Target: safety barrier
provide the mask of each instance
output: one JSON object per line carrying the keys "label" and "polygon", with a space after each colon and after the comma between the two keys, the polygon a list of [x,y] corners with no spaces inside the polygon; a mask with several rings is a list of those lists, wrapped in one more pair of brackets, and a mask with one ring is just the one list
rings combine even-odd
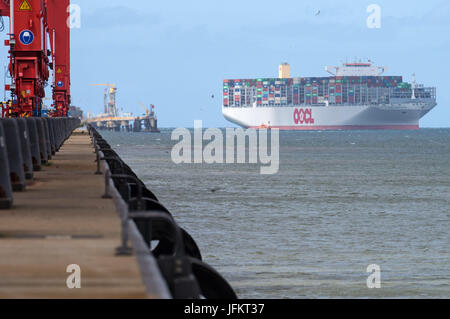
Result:
{"label": "safety barrier", "polygon": [[51,144],[50,137],[49,129],[47,120],[44,118],[42,118],[42,122],[44,127],[44,131],[45,137],[46,147],[48,160],[51,160],[52,156]]}
{"label": "safety barrier", "polygon": [[35,118],[26,118],[29,135],[30,150],[31,154],[32,163],[33,171],[40,171],[41,169],[42,164],[41,160],[39,144],[39,137]]}
{"label": "safety barrier", "polygon": [[[216,271],[203,261],[199,248],[194,239],[182,228],[178,225],[170,212],[145,185],[139,178],[102,137],[93,126],[88,124],[88,129],[97,157],[97,169],[96,174],[105,174],[105,191],[104,198],[113,198],[122,222],[122,235],[121,244],[116,250],[118,256],[136,254],[147,291],[158,292],[160,296],[166,296],[170,292],[169,296],[176,299],[200,298],[213,299],[237,299],[236,295],[229,283]],[[159,277],[165,279],[162,286]]]}
{"label": "safety barrier", "polygon": [[9,162],[7,154],[6,140],[2,122],[0,120],[0,209],[7,209],[11,208],[13,201],[12,187],[11,184],[9,170]]}
{"label": "safety barrier", "polygon": [[16,120],[18,124],[22,155],[25,178],[28,180],[33,180],[33,169],[31,153],[31,148],[29,140],[29,132],[26,120],[22,118]]}
{"label": "safety barrier", "polygon": [[22,153],[20,136],[18,123],[16,119],[2,119],[3,129],[4,129],[9,163],[9,173],[11,180],[13,191],[25,191],[26,185],[25,177],[24,164]]}
{"label": "safety barrier", "polygon": [[12,191],[26,191],[26,179],[33,180],[34,172],[41,170],[43,164],[47,164],[52,155],[52,150],[57,151],[62,144],[80,124],[80,120],[73,118],[0,118],[0,209],[8,209],[12,207],[13,201],[13,195]]}
{"label": "safety barrier", "polygon": [[36,118],[36,122],[38,133],[39,146],[41,162],[43,164],[47,164],[49,159],[48,156],[47,148],[47,144],[45,130],[43,122],[44,122],[44,119],[40,118]]}
{"label": "safety barrier", "polygon": [[53,122],[51,118],[44,118],[46,119],[49,132],[49,138],[51,154],[52,156],[55,155],[56,151],[55,140],[55,134],[53,126]]}

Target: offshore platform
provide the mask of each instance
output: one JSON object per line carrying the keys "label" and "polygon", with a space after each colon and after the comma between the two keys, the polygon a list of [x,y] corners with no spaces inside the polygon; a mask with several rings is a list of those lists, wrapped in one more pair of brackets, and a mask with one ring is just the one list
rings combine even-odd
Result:
{"label": "offshore platform", "polygon": [[104,113],[91,117],[89,114],[86,122],[99,130],[106,130],[119,132],[124,131],[159,133],[160,132],[157,126],[157,119],[155,113],[155,106],[152,104],[150,109],[146,108],[140,101],[139,104],[145,112],[141,117],[133,117],[131,113],[125,113],[119,114],[119,113],[116,101],[117,88],[115,84],[91,84],[91,86],[105,86],[104,97]]}

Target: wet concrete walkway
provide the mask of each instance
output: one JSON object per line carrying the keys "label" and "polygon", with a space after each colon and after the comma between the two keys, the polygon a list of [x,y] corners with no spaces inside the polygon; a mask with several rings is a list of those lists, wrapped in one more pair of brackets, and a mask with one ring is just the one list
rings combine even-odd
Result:
{"label": "wet concrete walkway", "polygon": [[[88,134],[75,133],[52,159],[49,166],[44,166],[42,172],[36,172],[34,182],[27,186],[27,191],[23,193],[14,193],[14,206],[12,210],[0,211],[0,298],[136,298],[159,297],[146,295],[138,265],[135,257],[115,257],[115,249],[120,243],[120,220],[116,212],[113,200],[100,198],[104,192],[104,176],[94,174],[96,169],[95,156]],[[73,263],[81,267],[81,289],[68,289],[66,282],[69,275],[66,268]]]}

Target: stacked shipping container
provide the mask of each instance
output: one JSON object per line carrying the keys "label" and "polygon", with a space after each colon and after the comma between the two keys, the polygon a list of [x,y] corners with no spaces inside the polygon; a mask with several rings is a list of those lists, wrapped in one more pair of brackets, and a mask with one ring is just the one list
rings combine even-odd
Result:
{"label": "stacked shipping container", "polygon": [[[223,107],[277,106],[300,105],[325,105],[326,101],[330,105],[343,105],[388,103],[390,97],[407,98],[412,96],[412,89],[410,84],[404,83],[401,76],[337,76],[333,77],[316,77],[283,79],[275,78],[245,79],[223,80]],[[421,88],[416,88],[416,97],[429,97],[433,93]]]}

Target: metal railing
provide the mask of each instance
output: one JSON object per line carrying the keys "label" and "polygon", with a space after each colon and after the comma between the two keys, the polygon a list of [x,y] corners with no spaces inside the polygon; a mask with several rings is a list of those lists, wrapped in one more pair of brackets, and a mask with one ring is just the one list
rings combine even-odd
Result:
{"label": "metal railing", "polygon": [[121,244],[116,250],[117,256],[136,254],[142,276],[148,295],[169,298],[184,299],[191,298],[222,299],[234,299],[238,297],[226,280],[210,266],[203,262],[200,251],[194,239],[182,228],[178,225],[172,215],[129,167],[102,137],[92,125],[88,124],[88,128],[96,154],[97,168],[96,174],[105,174],[105,193],[103,198],[113,198],[121,221]]}

